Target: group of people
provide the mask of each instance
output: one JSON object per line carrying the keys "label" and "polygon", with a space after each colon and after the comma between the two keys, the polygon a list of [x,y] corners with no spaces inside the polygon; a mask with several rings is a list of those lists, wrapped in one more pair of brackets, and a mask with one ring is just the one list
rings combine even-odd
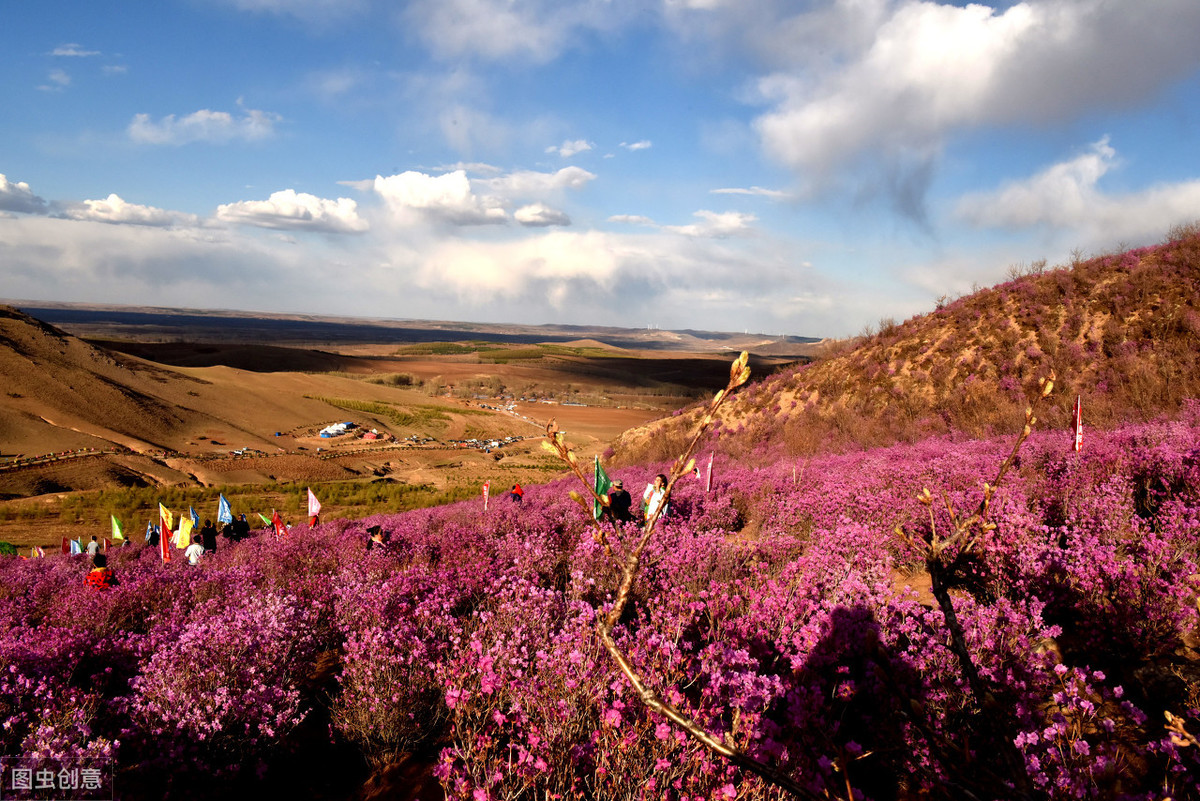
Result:
{"label": "group of people", "polygon": [[[661,519],[669,515],[670,507],[666,499],[667,477],[663,474],[658,474],[651,483],[648,483],[643,493],[642,506],[642,519]],[[604,513],[606,517],[619,523],[626,523],[635,521],[632,496],[624,487],[623,479],[615,479],[607,494],[609,503]]]}
{"label": "group of people", "polygon": [[[219,533],[211,519],[206,519],[197,533],[191,535],[190,542],[184,552],[184,557],[189,565],[197,566],[204,555],[216,553],[218,533],[231,541],[237,541],[250,537],[250,525],[243,513],[229,523],[225,523]],[[85,551],[92,560],[93,567],[85,577],[85,584],[96,589],[107,589],[117,586],[119,582],[113,569],[108,566],[106,554],[102,552],[97,536],[93,535]],[[153,527],[147,537],[146,545],[153,548],[158,546],[160,533],[158,527]]]}

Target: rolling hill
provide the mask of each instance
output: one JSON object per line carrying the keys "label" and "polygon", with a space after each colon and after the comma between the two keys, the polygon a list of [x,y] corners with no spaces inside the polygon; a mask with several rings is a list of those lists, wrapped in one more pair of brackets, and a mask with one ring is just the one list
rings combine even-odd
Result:
{"label": "rolling hill", "polygon": [[[1077,395],[1081,398],[1086,424],[1104,428],[1176,413],[1187,400],[1200,396],[1200,232],[1193,230],[1161,245],[1101,256],[1050,270],[1039,265],[1018,271],[1013,280],[940,305],[935,311],[900,323],[884,320],[875,334],[845,343],[810,364],[768,376],[745,388],[723,411],[720,424],[726,434],[716,448],[752,460],[870,447],[946,434],[976,437],[1013,430],[1019,425],[1028,387],[1041,377],[1056,374],[1056,392],[1041,425],[1067,427]],[[697,419],[699,409],[629,432],[615,445],[614,464],[666,459],[676,453]]]}

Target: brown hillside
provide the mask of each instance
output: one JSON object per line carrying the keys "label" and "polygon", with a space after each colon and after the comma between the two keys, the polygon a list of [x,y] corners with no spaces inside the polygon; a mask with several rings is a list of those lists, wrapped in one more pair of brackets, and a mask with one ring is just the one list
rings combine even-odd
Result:
{"label": "brown hillside", "polygon": [[[1026,388],[1052,371],[1057,377],[1054,404],[1043,413],[1044,426],[1067,427],[1076,395],[1081,395],[1086,423],[1102,427],[1176,412],[1184,401],[1200,395],[1200,232],[1195,231],[1162,245],[1094,258],[1066,267],[1031,270],[1005,283],[940,306],[936,311],[898,324],[883,322],[880,331],[810,365],[760,380],[739,393],[723,412],[720,448],[744,457],[805,454],[915,440],[935,434],[960,433],[973,437],[1012,429],[1026,403]],[[694,412],[626,434],[617,446],[617,460],[624,462],[669,458],[697,420]]]}
{"label": "brown hillside", "polygon": [[0,372],[4,377],[4,394],[0,398],[0,439],[6,451],[45,453],[49,451],[104,446],[116,443],[135,451],[165,448],[172,430],[183,428],[195,415],[168,402],[160,394],[162,386],[175,382],[184,386],[200,382],[146,363],[95,347],[9,307],[0,307]]}

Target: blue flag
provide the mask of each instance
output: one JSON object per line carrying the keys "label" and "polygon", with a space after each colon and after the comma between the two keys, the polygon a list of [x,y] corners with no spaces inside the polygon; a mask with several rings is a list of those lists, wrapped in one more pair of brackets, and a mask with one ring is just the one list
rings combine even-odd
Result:
{"label": "blue flag", "polygon": [[149,519],[147,525],[145,536],[147,541],[151,541],[152,535],[156,532],[156,528],[152,519]]}
{"label": "blue flag", "polygon": [[193,524],[193,527],[198,528],[200,527],[200,523],[198,515],[193,507],[189,507],[190,516]]}
{"label": "blue flag", "polygon": [[227,523],[232,524],[233,520],[230,504],[224,496],[220,493],[219,500],[219,507],[217,519],[218,523]]}
{"label": "blue flag", "polygon": [[80,543],[78,539],[74,539],[76,540],[71,540],[69,545],[71,554],[82,554],[82,548]]}

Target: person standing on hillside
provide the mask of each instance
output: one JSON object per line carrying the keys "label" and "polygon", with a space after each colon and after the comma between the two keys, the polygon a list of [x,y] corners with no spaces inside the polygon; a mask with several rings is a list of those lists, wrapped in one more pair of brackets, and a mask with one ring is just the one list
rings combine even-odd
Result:
{"label": "person standing on hillside", "polygon": [[512,501],[519,503],[522,501],[524,492],[519,483],[515,483],[511,489],[510,494]]}
{"label": "person standing on hillside", "polygon": [[643,495],[643,506],[646,519],[653,517],[657,514],[658,519],[665,518],[669,513],[669,504],[666,500],[667,477],[663,474],[657,474],[652,483],[647,485]]}
{"label": "person standing on hillside", "polygon": [[96,535],[92,535],[91,540],[87,546],[86,550],[89,557],[94,559],[98,554],[100,550],[100,545]]}
{"label": "person standing on hillside", "polygon": [[184,556],[187,560],[189,565],[196,566],[205,552],[204,548],[199,541],[199,537],[193,536],[190,544],[185,551]]}
{"label": "person standing on hillside", "polygon": [[608,510],[614,520],[620,523],[632,522],[633,518],[631,511],[632,501],[630,493],[624,489],[623,480],[618,479],[613,482],[612,489],[608,492],[609,500],[609,506]]}
{"label": "person standing on hillside", "polygon": [[249,537],[250,531],[250,526],[243,512],[233,524],[234,540],[243,540]]}
{"label": "person standing on hillside", "polygon": [[217,529],[210,519],[206,519],[203,526],[200,531],[200,536],[205,554],[215,553],[217,546]]}

